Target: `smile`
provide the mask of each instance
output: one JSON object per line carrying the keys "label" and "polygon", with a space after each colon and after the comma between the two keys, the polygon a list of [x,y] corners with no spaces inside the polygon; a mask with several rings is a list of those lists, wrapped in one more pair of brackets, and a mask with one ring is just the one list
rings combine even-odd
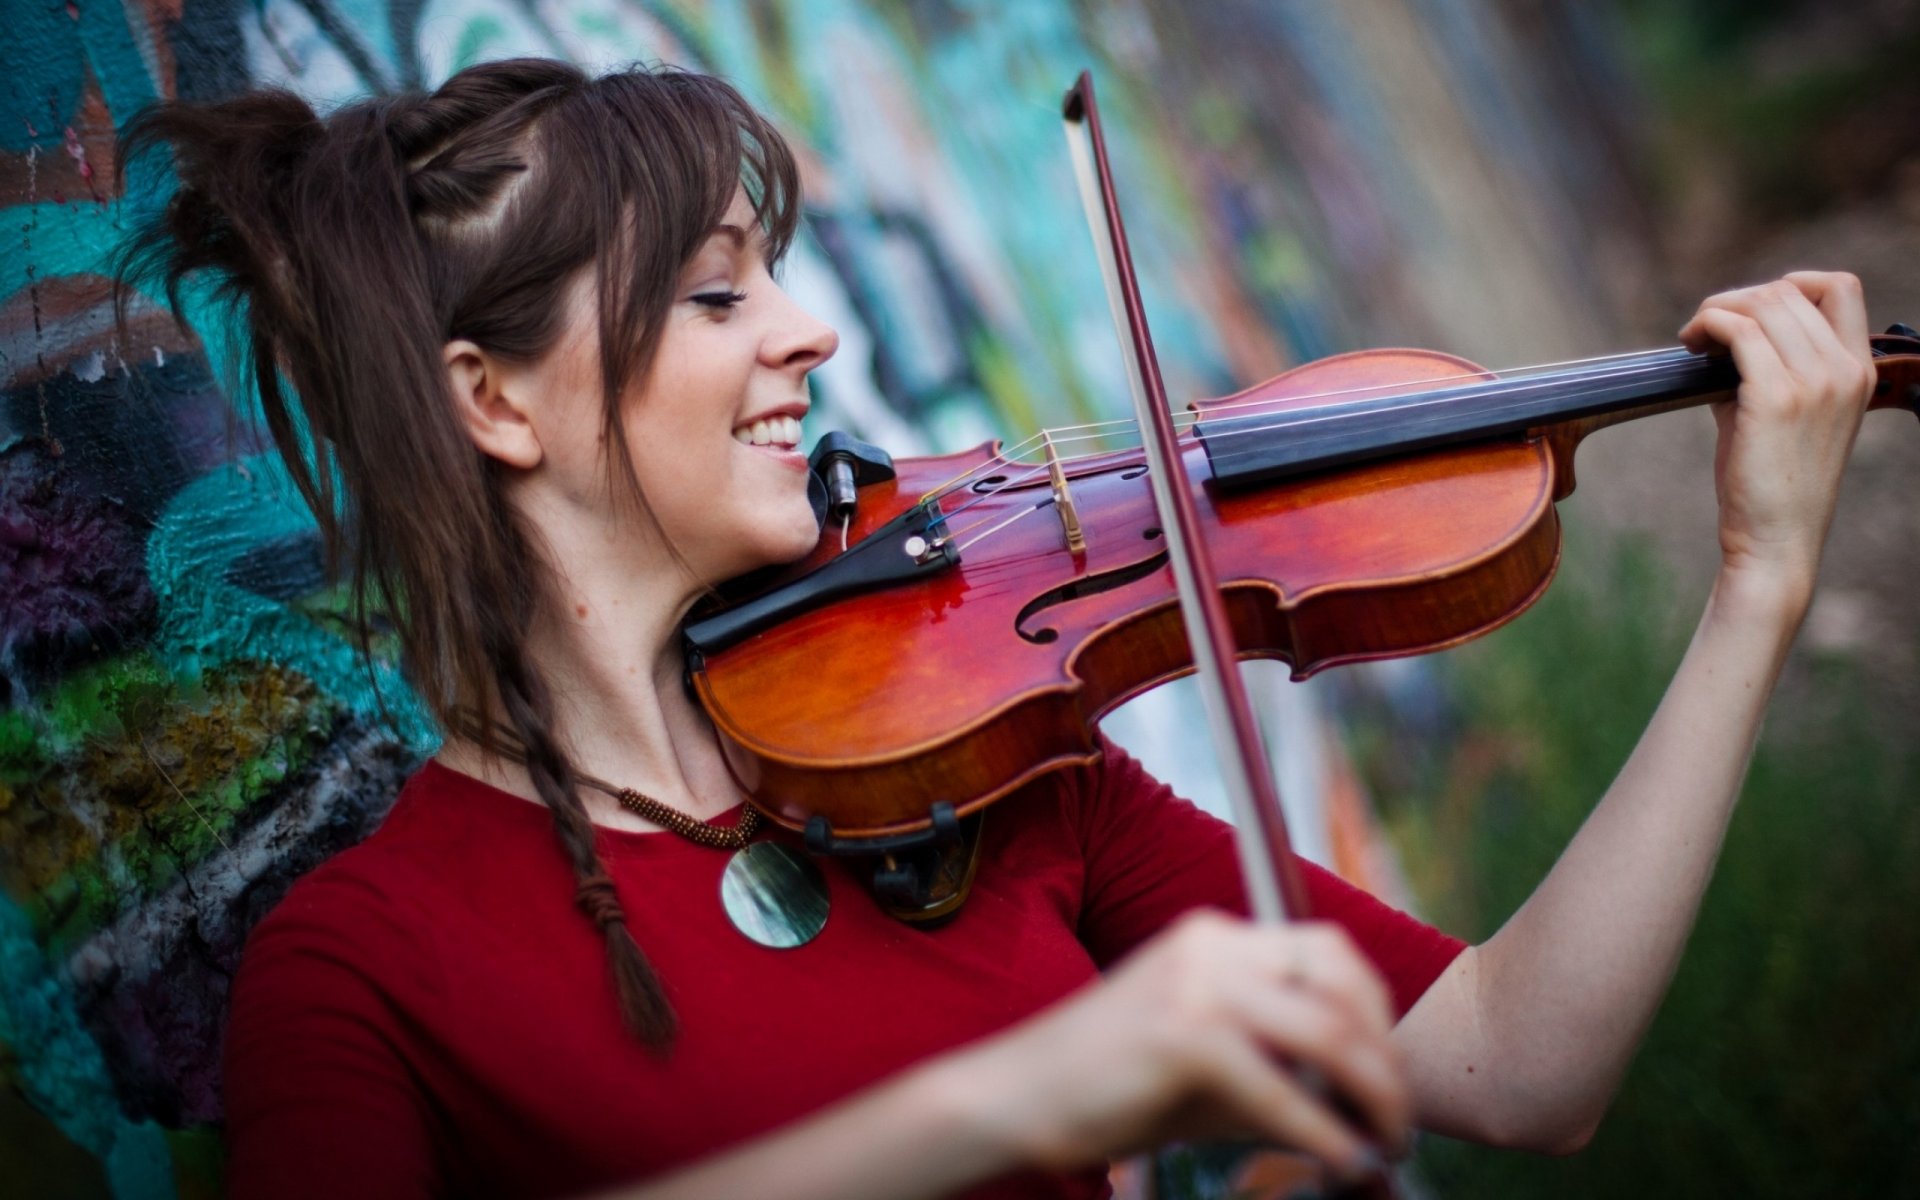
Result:
{"label": "smile", "polygon": [[801,433],[800,422],[795,418],[784,416],[773,416],[736,427],[733,431],[734,439],[744,445],[774,446],[792,449],[799,444]]}

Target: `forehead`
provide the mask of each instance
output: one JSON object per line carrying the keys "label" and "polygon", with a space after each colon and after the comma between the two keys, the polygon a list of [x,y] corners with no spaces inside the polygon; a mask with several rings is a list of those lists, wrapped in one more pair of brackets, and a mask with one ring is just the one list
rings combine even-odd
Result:
{"label": "forehead", "polygon": [[768,233],[758,220],[753,206],[744,189],[737,188],[731,202],[709,235],[708,246],[718,242],[736,249],[751,248],[763,253],[767,250]]}
{"label": "forehead", "polygon": [[756,223],[754,210],[751,200],[743,186],[736,186],[731,200],[722,219],[723,223],[749,229]]}

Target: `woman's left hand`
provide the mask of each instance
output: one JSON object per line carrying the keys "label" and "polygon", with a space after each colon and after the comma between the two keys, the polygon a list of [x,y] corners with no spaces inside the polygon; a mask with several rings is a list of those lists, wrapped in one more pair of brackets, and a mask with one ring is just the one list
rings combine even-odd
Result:
{"label": "woman's left hand", "polygon": [[1810,598],[1823,544],[1834,512],[1841,475],[1875,382],[1862,289],[1857,278],[1847,273],[1795,272],[1776,282],[1710,296],[1680,331],[1681,342],[1696,352],[1729,349],[1743,378],[1735,400],[1714,406],[1719,435],[1715,466],[1723,575],[1755,580],[1803,606]]}

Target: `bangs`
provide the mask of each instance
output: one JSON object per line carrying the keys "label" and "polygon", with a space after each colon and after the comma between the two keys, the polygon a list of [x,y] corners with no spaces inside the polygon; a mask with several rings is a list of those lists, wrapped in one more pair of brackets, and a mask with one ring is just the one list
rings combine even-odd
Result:
{"label": "bangs", "polygon": [[667,68],[638,68],[601,77],[557,103],[540,124],[542,196],[524,196],[514,223],[528,242],[578,239],[575,262],[593,262],[600,309],[602,365],[610,412],[622,390],[647,372],[682,270],[721,223],[738,189],[746,190],[772,266],[790,248],[801,214],[796,162],[783,136],[733,88],[719,78]]}
{"label": "bangs", "polygon": [[[535,304],[586,268],[597,298],[604,429],[609,445],[609,484],[621,484],[646,513],[645,492],[632,470],[619,417],[623,396],[648,375],[684,269],[720,225],[741,189],[751,202],[770,268],[789,250],[802,213],[796,163],[784,137],[735,88],[715,77],[668,68],[637,68],[593,79],[554,99],[533,125],[524,153],[530,179],[514,193],[490,252],[495,296],[510,294]],[[534,344],[552,346],[559,315],[551,310]]]}
{"label": "bangs", "polygon": [[[765,238],[770,262],[776,262],[786,254],[801,216],[796,163],[784,137],[730,85],[712,76],[663,69],[651,72],[636,71],[602,77],[582,99],[605,107],[593,124],[600,136],[595,159],[612,167],[636,225],[634,235],[670,251],[679,266],[692,257],[723,218],[737,188],[744,188]],[[676,203],[654,204],[655,197]]]}

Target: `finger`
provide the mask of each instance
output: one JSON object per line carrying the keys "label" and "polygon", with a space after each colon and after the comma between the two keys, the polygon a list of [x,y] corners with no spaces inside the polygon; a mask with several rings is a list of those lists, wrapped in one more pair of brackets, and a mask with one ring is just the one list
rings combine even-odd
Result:
{"label": "finger", "polygon": [[1845,272],[1798,271],[1787,274],[1784,278],[1795,285],[1816,307],[1848,350],[1856,355],[1868,353],[1870,331],[1861,283],[1856,276]]}
{"label": "finger", "polygon": [[1833,345],[1830,328],[1797,288],[1783,281],[1731,293],[1715,305],[1748,316],[1758,324],[1787,372],[1796,378],[1818,377],[1821,373],[1825,349]]}
{"label": "finger", "polygon": [[1716,349],[1731,351],[1731,346],[1711,333],[1707,326],[1706,313],[1715,310],[1730,310],[1730,305],[1748,289],[1737,289],[1712,294],[1701,302],[1694,314],[1681,328],[1678,335],[1685,346],[1696,353],[1710,353]]}
{"label": "finger", "polygon": [[1824,358],[1834,361],[1844,361],[1849,357],[1836,330],[1826,316],[1803,290],[1782,280],[1784,287],[1781,293],[1785,309],[1794,319],[1810,343]]}
{"label": "finger", "polygon": [[1403,1139],[1410,1116],[1410,1099],[1397,1055],[1386,1035],[1370,1033],[1320,996],[1299,991],[1279,991],[1244,986],[1226,997],[1242,1024],[1270,1049],[1324,1078],[1334,1096],[1350,1105],[1367,1130],[1394,1144]]}
{"label": "finger", "polygon": [[1785,307],[1793,316],[1807,337],[1813,357],[1805,360],[1788,360],[1786,366],[1805,387],[1804,397],[1818,405],[1837,404],[1843,409],[1856,399],[1864,402],[1868,368],[1862,363],[1868,351],[1853,352],[1842,341],[1838,332],[1810,298],[1796,286],[1786,296]]}
{"label": "finger", "polygon": [[1703,307],[1687,326],[1707,343],[1724,347],[1731,353],[1744,383],[1768,380],[1783,380],[1787,373],[1778,353],[1757,321],[1747,315],[1719,307]]}
{"label": "finger", "polygon": [[1359,1174],[1378,1169],[1379,1153],[1370,1140],[1338,1117],[1326,1100],[1308,1089],[1243,1038],[1222,1038],[1209,1051],[1206,1064],[1219,1101],[1237,1122],[1269,1138],[1305,1152],[1343,1173]]}
{"label": "finger", "polygon": [[1362,954],[1342,928],[1329,922],[1303,922],[1288,926],[1292,948],[1284,951],[1286,964],[1279,979],[1284,983],[1291,983],[1335,997],[1352,1006],[1373,1027],[1384,1033],[1391,1030],[1396,1018],[1390,991],[1374,965]]}
{"label": "finger", "polygon": [[1703,322],[1706,313],[1717,310],[1732,311],[1759,321],[1761,310],[1769,304],[1780,302],[1779,289],[1798,291],[1780,282],[1729,290],[1713,294],[1702,301],[1693,317],[1682,328],[1679,335],[1683,343],[1696,352],[1709,352],[1717,345],[1732,349],[1709,333]]}
{"label": "finger", "polygon": [[1849,350],[1825,315],[1800,288],[1783,280],[1779,287],[1783,309],[1791,315],[1808,341],[1804,350],[1795,342],[1783,350],[1778,339],[1774,339],[1786,366],[1801,387],[1800,399],[1817,409],[1832,406],[1837,414],[1863,408],[1872,387],[1871,370],[1866,361],[1870,353],[1863,347],[1858,353]]}

